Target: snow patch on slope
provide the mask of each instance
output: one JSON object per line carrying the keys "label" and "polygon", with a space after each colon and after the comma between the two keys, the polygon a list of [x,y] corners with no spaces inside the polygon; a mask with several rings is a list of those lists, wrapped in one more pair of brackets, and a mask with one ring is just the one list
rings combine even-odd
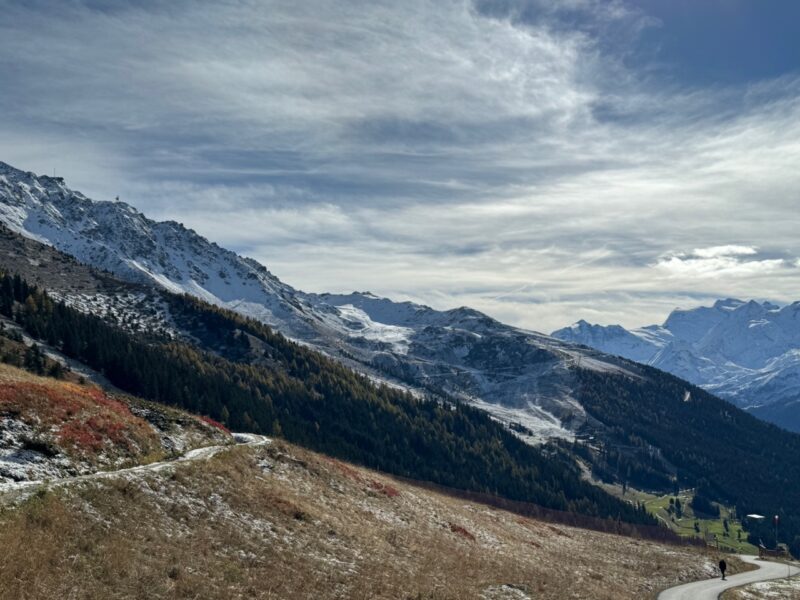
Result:
{"label": "snow patch on slope", "polygon": [[368,340],[381,342],[390,346],[394,352],[401,354],[407,354],[413,329],[406,327],[381,323],[374,321],[362,310],[350,304],[336,306],[343,321],[352,332],[350,336],[362,337]]}

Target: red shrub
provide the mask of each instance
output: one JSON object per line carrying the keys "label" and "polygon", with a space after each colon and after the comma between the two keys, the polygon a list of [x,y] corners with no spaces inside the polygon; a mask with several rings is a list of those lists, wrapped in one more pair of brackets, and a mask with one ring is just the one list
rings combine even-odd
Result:
{"label": "red shrub", "polygon": [[470,541],[474,542],[476,537],[472,534],[465,528],[459,525],[450,522],[450,530],[454,533],[461,536]]}
{"label": "red shrub", "polygon": [[227,434],[230,434],[231,432],[226,426],[210,417],[206,416],[200,416],[201,420],[207,424],[222,431]]}
{"label": "red shrub", "polygon": [[127,404],[110,396],[101,388],[61,381],[47,380],[26,375],[17,375],[12,371],[0,369],[0,410],[20,415],[21,419],[43,431],[56,431],[59,445],[85,456],[101,452],[122,453],[136,452],[140,448],[147,448],[155,439],[153,432],[148,424],[131,413]]}
{"label": "red shrub", "polygon": [[65,424],[59,431],[59,441],[65,446],[72,446],[82,451],[88,451],[97,452],[103,448],[103,436],[83,422],[75,420]]}
{"label": "red shrub", "polygon": [[372,479],[369,483],[369,487],[373,490],[386,496],[390,498],[394,498],[400,496],[400,491],[392,486]]}

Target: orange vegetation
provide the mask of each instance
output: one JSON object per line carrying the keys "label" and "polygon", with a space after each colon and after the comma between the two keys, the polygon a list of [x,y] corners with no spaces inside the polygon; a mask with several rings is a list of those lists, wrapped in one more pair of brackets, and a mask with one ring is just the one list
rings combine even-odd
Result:
{"label": "orange vegetation", "polygon": [[159,445],[155,433],[148,423],[132,414],[126,404],[110,396],[99,387],[37,377],[11,367],[3,366],[0,370],[0,413],[15,416],[47,437],[53,435],[53,441],[66,452],[87,459],[105,451],[113,455],[146,453]]}

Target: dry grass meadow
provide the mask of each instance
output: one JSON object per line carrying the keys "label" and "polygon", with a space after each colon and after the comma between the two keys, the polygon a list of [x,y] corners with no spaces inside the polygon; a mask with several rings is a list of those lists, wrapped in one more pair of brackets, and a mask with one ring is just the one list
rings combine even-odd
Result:
{"label": "dry grass meadow", "polygon": [[50,490],[42,489],[25,500],[6,498],[0,517],[0,596],[3,600],[56,599],[188,598],[205,599],[262,598],[287,600],[337,598],[353,600],[379,598],[416,600],[530,598],[614,600],[652,598],[658,590],[683,581],[712,576],[716,557],[688,547],[671,546],[540,522],[411,486],[276,440],[264,448],[235,447],[207,461],[178,464],[168,470],[79,483]]}

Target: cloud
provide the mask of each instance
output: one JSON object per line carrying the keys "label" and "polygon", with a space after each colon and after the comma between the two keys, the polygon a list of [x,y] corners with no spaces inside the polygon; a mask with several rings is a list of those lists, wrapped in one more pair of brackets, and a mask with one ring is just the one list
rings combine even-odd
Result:
{"label": "cloud", "polygon": [[721,87],[682,83],[637,56],[640,36],[664,26],[632,2],[509,0],[310,1],[297,3],[245,0],[118,3],[1,0],[4,18],[0,21],[0,159],[25,169],[64,175],[71,186],[99,199],[120,196],[153,217],[177,219],[217,242],[256,258],[289,283],[314,292],[363,289],[446,308],[466,303],[525,327],[549,331],[580,318],[635,325],[657,321],[677,304],[703,302],[718,296],[763,297],[788,302],[797,291],[796,203],[800,193],[800,81],[797,74]]}
{"label": "cloud", "polygon": [[710,259],[724,257],[732,257],[746,255],[753,255],[758,253],[758,249],[750,246],[730,245],[723,245],[696,249],[692,252],[693,256],[703,259]]}
{"label": "cloud", "polygon": [[676,276],[704,278],[709,277],[724,277],[728,276],[745,277],[770,273],[782,268],[788,268],[792,265],[791,261],[782,258],[762,259],[750,259],[741,257],[758,255],[757,247],[735,245],[725,245],[705,248],[699,248],[688,254],[680,253],[666,256],[660,259],[656,266]]}

